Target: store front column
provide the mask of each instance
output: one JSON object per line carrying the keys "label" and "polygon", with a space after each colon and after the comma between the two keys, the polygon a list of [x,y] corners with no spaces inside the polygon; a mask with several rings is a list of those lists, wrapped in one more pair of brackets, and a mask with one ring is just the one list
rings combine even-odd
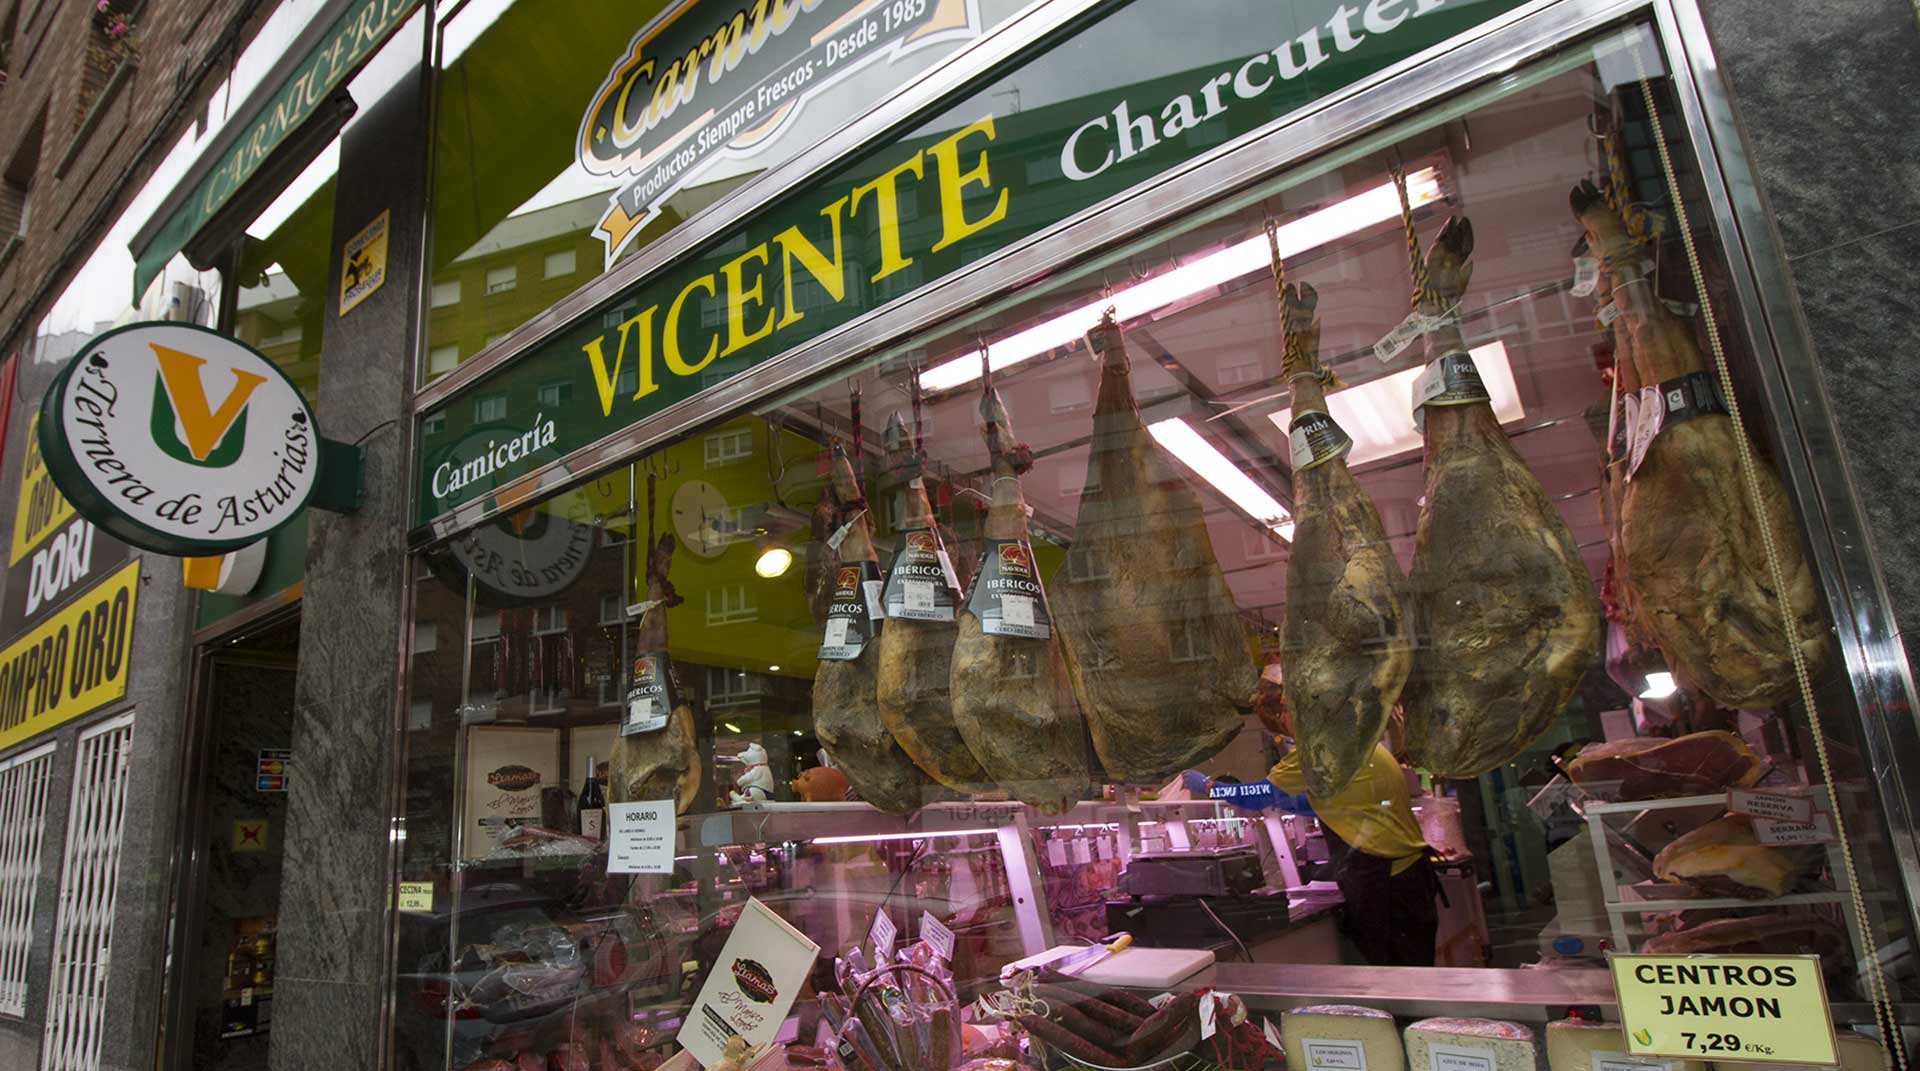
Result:
{"label": "store front column", "polygon": [[277,1071],[323,1067],[333,1071],[377,1067],[382,1041],[379,1026],[385,983],[390,795],[404,587],[408,423],[418,248],[404,237],[417,234],[422,134],[418,94],[411,74],[343,134],[331,249],[331,278],[340,277],[343,246],[385,213],[390,228],[385,282],[341,316],[337,297],[330,294],[324,341],[330,369],[320,385],[320,410],[332,415],[325,433],[340,442],[365,441],[365,498],[357,513],[314,513],[307,560],[293,747],[299,772],[291,783],[271,1065]]}

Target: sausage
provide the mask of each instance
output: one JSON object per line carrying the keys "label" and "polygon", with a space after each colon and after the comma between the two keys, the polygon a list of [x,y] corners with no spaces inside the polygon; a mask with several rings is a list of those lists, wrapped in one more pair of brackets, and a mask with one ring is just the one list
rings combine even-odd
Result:
{"label": "sausage", "polygon": [[1187,1027],[1191,1027],[1193,1036],[1186,1044],[1187,1049],[1198,1043],[1198,999],[1192,992],[1175,996],[1142,1024],[1129,1039],[1125,1047],[1129,1067],[1144,1065],[1161,1056],[1178,1053],[1173,1046],[1182,1040]]}
{"label": "sausage", "polygon": [[1059,986],[1100,1000],[1141,1019],[1150,1018],[1159,1010],[1148,1001],[1127,990],[1105,987],[1052,969],[1040,971],[1037,978],[1041,982]]}
{"label": "sausage", "polygon": [[1132,1066],[1120,1056],[1074,1034],[1062,1026],[1040,1016],[1022,1016],[1016,1021],[1032,1035],[1053,1046],[1074,1059],[1104,1068],[1122,1068]]}
{"label": "sausage", "polygon": [[1036,986],[1036,992],[1054,1008],[1071,1008],[1105,1028],[1118,1034],[1111,1044],[1120,1045],[1139,1027],[1144,1017],[1134,1015],[1108,1002],[1106,998],[1086,995],[1057,985],[1043,983]]}

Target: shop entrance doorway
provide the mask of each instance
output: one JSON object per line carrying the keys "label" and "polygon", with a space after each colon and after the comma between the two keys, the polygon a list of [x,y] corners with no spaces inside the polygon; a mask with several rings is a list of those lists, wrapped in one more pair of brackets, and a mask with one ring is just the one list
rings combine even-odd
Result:
{"label": "shop entrance doorway", "polygon": [[170,951],[166,969],[167,1003],[162,1066],[183,1071],[266,1071],[272,1023],[274,971],[289,783],[297,776],[291,745],[298,651],[298,616],[287,614],[267,625],[198,650],[196,700],[186,738]]}

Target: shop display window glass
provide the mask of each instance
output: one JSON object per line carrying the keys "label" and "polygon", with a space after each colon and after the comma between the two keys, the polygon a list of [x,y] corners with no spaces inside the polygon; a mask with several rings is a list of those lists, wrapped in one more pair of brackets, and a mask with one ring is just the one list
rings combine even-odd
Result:
{"label": "shop display window glass", "polygon": [[[1144,219],[1131,236],[925,331],[843,357],[812,381],[733,410],[535,506],[509,507],[420,557],[416,612],[472,639],[415,653],[413,691],[435,711],[411,753],[404,880],[432,887],[434,910],[402,915],[399,1045],[426,1066],[467,1069],[532,1058],[684,1066],[717,991],[746,983],[731,936],[751,933],[770,962],[802,961],[766,1035],[789,1065],[884,1071],[957,1066],[1323,1068],[1308,1046],[1335,1041],[1365,1052],[1364,1068],[1431,1071],[1467,1049],[1492,1066],[1587,1071],[1587,1053],[1623,1051],[1608,952],[1815,954],[1846,1052],[1876,1051],[1874,1001],[1903,999],[1904,891],[1864,758],[1856,699],[1783,458],[1767,352],[1757,351],[1665,57],[1649,27],[1626,25],[1550,53],[1171,219]],[[1146,1030],[1162,993],[1184,1017],[1214,1001],[1215,1030]],[[1088,966],[1059,959],[1124,931],[1131,943]],[[672,836],[642,849],[639,810],[673,815]],[[1437,1004],[1490,1021],[1422,1020]],[[1429,966],[1473,969],[1439,989]],[[1022,88],[1018,70],[975,99]],[[931,204],[905,222],[936,233]]]}

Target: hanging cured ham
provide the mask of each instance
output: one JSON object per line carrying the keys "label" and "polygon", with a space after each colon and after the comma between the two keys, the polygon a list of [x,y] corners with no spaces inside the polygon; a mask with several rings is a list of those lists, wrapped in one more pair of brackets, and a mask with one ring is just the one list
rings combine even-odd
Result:
{"label": "hanging cured ham", "polygon": [[1370,758],[1407,680],[1414,659],[1408,587],[1376,507],[1352,475],[1345,460],[1352,442],[1329,414],[1325,399],[1325,377],[1318,358],[1317,293],[1304,283],[1281,292],[1285,354],[1282,370],[1292,392],[1291,425],[1295,526],[1287,572],[1287,605],[1282,648],[1284,690],[1310,796],[1328,799],[1345,788]]}
{"label": "hanging cured ham", "polygon": [[1513,760],[1557,719],[1602,647],[1602,617],[1594,586],[1563,518],[1503,432],[1453,317],[1471,277],[1472,228],[1465,218],[1451,218],[1423,263],[1408,226],[1415,273],[1416,311],[1426,319],[1426,370],[1414,388],[1424,423],[1425,498],[1418,524],[1412,573],[1419,645],[1405,696],[1409,752],[1415,763],[1448,778],[1472,778]]}
{"label": "hanging cured ham", "polygon": [[918,442],[897,413],[890,419],[885,436],[890,470],[903,482],[900,530],[883,597],[887,622],[879,641],[878,702],[882,720],[908,756],[932,778],[950,787],[978,789],[987,775],[963,739],[954,719],[951,697],[952,660],[961,595],[967,585],[948,552],[950,541],[935,518],[923,480],[923,458]]}
{"label": "hanging cured ham", "polygon": [[1030,452],[1015,439],[1006,410],[988,374],[985,378],[981,410],[993,476],[982,557],[967,602],[960,612],[952,659],[951,696],[953,717],[961,735],[992,784],[1049,814],[1065,811],[1082,798],[1091,782],[1085,734],[1030,544],[1026,504],[1018,477],[1030,466]]}
{"label": "hanging cured ham", "polygon": [[[1810,675],[1818,675],[1829,654],[1826,620],[1785,491],[1736,426],[1691,328],[1655,294],[1647,251],[1597,187],[1585,181],[1571,191],[1571,207],[1584,228],[1590,253],[1599,259],[1615,334],[1621,385],[1633,400],[1623,485],[1619,493],[1616,568],[1636,625],[1652,636],[1680,681],[1734,710],[1767,707],[1799,694],[1785,619],[1791,614],[1802,662]],[[1766,556],[1770,544],[1778,564],[1780,585]]]}
{"label": "hanging cured ham", "polygon": [[859,796],[885,812],[902,815],[912,813],[922,805],[928,780],[893,737],[882,718],[878,700],[881,576],[862,490],[847,455],[836,445],[832,450],[830,473],[834,495],[841,508],[840,525],[829,542],[837,539],[838,564],[832,583],[832,597],[813,690],[813,709],[816,732],[832,758]]}
{"label": "hanging cured ham", "polygon": [[632,637],[634,656],[623,718],[610,761],[610,782],[607,787],[609,802],[633,802],[672,799],[678,811],[684,813],[692,808],[702,779],[692,702],[682,688],[668,652],[667,611],[682,601],[668,578],[676,541],[670,532],[653,541],[652,519],[655,476],[648,474],[648,538],[644,571],[646,601]]}
{"label": "hanging cured ham", "polygon": [[1248,638],[1212,548],[1198,496],[1144,427],[1133,392],[1129,355],[1111,313],[1087,337],[1102,366],[1086,478],[1075,529],[1073,551],[1082,567],[1057,575],[1054,584],[1071,677],[1102,766],[1116,782],[1155,782],[1196,766],[1220,751],[1246,724],[1258,678]]}

